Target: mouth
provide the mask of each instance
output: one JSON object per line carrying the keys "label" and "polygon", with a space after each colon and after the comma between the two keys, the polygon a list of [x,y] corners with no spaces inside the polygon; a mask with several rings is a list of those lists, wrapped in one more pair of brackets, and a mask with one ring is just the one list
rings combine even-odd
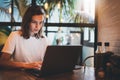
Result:
{"label": "mouth", "polygon": [[39,31],[39,29],[34,29],[34,31]]}
{"label": "mouth", "polygon": [[40,31],[36,29],[36,30],[33,31],[33,33],[38,33]]}

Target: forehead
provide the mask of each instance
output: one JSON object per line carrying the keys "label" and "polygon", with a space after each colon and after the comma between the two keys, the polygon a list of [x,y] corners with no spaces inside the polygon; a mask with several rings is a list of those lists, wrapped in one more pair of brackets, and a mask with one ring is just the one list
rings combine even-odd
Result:
{"label": "forehead", "polygon": [[34,15],[33,17],[32,15],[32,20],[44,20],[44,15]]}

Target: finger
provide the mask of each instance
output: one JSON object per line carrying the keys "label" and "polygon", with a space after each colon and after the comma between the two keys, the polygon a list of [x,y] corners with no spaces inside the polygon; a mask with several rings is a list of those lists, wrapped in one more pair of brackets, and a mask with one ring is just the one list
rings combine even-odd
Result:
{"label": "finger", "polygon": [[36,63],[35,62],[34,66],[39,68],[40,67],[43,65]]}
{"label": "finger", "polygon": [[33,62],[37,64],[42,64],[42,61],[37,61],[39,62]]}
{"label": "finger", "polygon": [[40,67],[34,67],[34,69],[40,70],[42,68]]}

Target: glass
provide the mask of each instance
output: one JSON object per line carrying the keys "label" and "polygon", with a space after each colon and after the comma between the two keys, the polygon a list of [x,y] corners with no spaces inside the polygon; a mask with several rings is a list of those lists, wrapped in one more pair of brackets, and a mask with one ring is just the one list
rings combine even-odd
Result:
{"label": "glass", "polygon": [[10,1],[6,1],[6,4],[4,0],[0,0],[0,22],[10,22],[11,20],[10,8],[11,4],[10,6]]}
{"label": "glass", "polygon": [[75,1],[71,0],[62,0],[62,2],[58,1],[60,0],[56,1],[52,0],[51,1],[47,0],[43,1],[36,0],[36,3],[40,5],[43,5],[45,7],[47,15],[48,21],[48,23],[94,23],[95,17],[95,0],[73,0]]}
{"label": "glass", "polygon": [[48,34],[47,35],[49,39],[53,46],[54,45],[81,45],[81,29],[80,28],[70,27],[50,27],[49,25],[48,30]]}
{"label": "glass", "polygon": [[[62,0],[62,2],[59,1],[61,0],[53,1],[55,0],[48,1],[50,0],[45,0],[39,1],[41,0],[36,0],[37,5],[41,5],[45,7],[47,15],[48,21],[48,23],[94,23],[95,17],[95,0],[73,0],[75,1],[71,0]],[[26,10],[31,4],[32,3],[31,1],[33,0],[28,0],[22,1],[18,0],[18,1],[13,0],[13,16],[11,16],[11,0],[1,0],[0,3],[0,22],[11,22],[9,21],[17,22],[21,22],[21,20]],[[19,4],[19,8],[18,5],[15,4]]]}
{"label": "glass", "polygon": [[[95,28],[91,28],[85,27],[84,28],[80,27],[56,27],[58,26],[54,27],[50,26],[47,28],[48,32],[47,35],[49,38],[53,45],[57,45],[56,39],[57,41],[58,38],[62,38],[59,40],[62,40],[62,43],[59,45],[80,45],[84,43],[84,41],[87,41],[87,43],[94,43]],[[46,30],[44,27],[44,32]],[[87,40],[84,38],[87,37]],[[86,31],[87,29],[87,33]]]}
{"label": "glass", "polygon": [[[14,22],[21,22],[22,20],[22,18],[24,14],[27,9],[31,4],[31,1],[33,0],[26,0],[22,1],[18,0],[17,1],[13,0],[14,5],[12,6],[14,6],[13,11],[13,16]],[[19,4],[19,8],[18,5],[15,4]]]}
{"label": "glass", "polygon": [[[23,1],[17,0],[18,1],[13,0],[13,3],[12,2],[12,0],[0,0],[0,22],[12,22],[10,21],[15,22],[21,22],[23,16],[26,10],[31,4],[31,0],[27,0]],[[13,14],[12,13],[12,6],[11,8],[12,5],[11,4],[13,4]],[[19,4],[19,8],[18,5],[17,4]]]}
{"label": "glass", "polygon": [[95,28],[93,28],[85,27],[84,29],[83,27],[84,37],[84,41],[88,41],[89,42],[94,43],[95,33],[94,35],[95,31]]}

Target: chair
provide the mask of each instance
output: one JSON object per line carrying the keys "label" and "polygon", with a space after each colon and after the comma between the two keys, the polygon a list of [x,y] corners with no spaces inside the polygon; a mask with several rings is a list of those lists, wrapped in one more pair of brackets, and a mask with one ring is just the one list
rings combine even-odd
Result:
{"label": "chair", "polygon": [[90,56],[89,56],[84,59],[82,63],[82,64],[84,67],[85,70],[86,66],[86,61],[91,58],[94,58],[94,55]]}
{"label": "chair", "polygon": [[82,63],[82,65],[84,69],[84,73],[83,80],[84,80],[85,76],[86,68],[87,64],[86,66],[86,61],[91,58],[94,58],[94,55],[90,56],[89,56],[84,59]]}

